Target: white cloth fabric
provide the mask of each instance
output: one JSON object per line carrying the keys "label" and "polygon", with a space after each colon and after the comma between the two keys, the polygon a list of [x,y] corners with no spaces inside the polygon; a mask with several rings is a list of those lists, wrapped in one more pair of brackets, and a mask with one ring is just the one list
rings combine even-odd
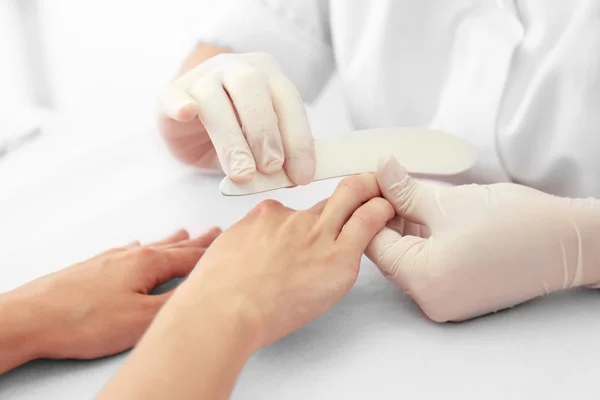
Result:
{"label": "white cloth fabric", "polygon": [[558,0],[554,1],[524,0],[380,0],[376,1],[316,0],[247,0],[221,2],[212,25],[204,26],[198,36],[200,41],[227,47],[237,52],[264,51],[276,56],[307,102],[315,98],[335,70],[341,77],[352,122],[356,128],[404,126],[425,126],[443,129],[467,139],[477,147],[480,157],[467,179],[477,182],[515,181],[555,194],[579,197],[600,197],[600,164],[596,159],[600,143],[600,2],[596,0]]}

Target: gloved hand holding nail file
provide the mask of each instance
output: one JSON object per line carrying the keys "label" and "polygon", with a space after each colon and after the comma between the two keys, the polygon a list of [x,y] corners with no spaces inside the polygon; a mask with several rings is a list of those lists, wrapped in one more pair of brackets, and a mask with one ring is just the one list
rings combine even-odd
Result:
{"label": "gloved hand holding nail file", "polygon": [[[393,129],[379,129],[359,131],[340,137],[321,138],[315,140],[316,170],[313,181],[377,171],[377,161],[383,157],[392,155],[402,162],[408,172],[414,174],[438,176],[452,176],[465,171],[471,167],[474,161],[474,153],[470,145],[457,137],[444,132],[418,128],[395,128]],[[258,173],[249,182],[239,183],[227,177],[221,182],[220,190],[223,195],[231,196],[252,194],[276,189],[297,186],[282,170],[269,175]]]}
{"label": "gloved hand holding nail file", "polygon": [[244,54],[221,54],[208,59],[185,73],[165,88],[160,99],[160,108],[163,114],[160,119],[161,131],[172,152],[181,160],[188,164],[207,169],[214,169],[220,166],[228,177],[237,182],[246,182],[252,179],[256,173],[270,174],[283,171],[297,184],[308,184],[314,176],[315,160],[313,137],[303,101],[293,83],[287,78],[274,57],[264,53],[248,53]]}

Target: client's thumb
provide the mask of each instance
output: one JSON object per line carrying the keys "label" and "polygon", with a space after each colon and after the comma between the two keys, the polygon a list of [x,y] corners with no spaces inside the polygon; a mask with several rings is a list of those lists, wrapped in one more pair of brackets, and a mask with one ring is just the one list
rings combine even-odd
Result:
{"label": "client's thumb", "polygon": [[395,157],[392,156],[384,160],[380,161],[377,171],[377,180],[381,191],[384,197],[394,208],[397,214],[410,221],[429,226],[439,212],[439,208],[436,203],[435,197],[435,193],[431,188],[424,186],[409,176],[407,171],[398,161]]}

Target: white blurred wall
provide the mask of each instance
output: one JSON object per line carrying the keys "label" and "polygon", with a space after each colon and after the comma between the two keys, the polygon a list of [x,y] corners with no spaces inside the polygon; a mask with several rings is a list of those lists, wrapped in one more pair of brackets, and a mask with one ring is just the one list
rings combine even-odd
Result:
{"label": "white blurred wall", "polygon": [[26,79],[25,65],[22,59],[22,53],[21,49],[22,43],[19,30],[16,8],[16,4],[11,0],[0,0],[0,109],[9,109],[25,106],[31,102],[30,94]]}
{"label": "white blurred wall", "polygon": [[[140,0],[110,0],[96,1],[62,0],[40,1],[43,30],[56,106],[61,113],[91,121],[144,119],[155,108],[157,91],[174,73],[182,59],[194,43],[194,30],[210,18],[211,0],[144,1]],[[338,86],[334,82],[318,104],[310,110],[314,131],[326,133],[345,130],[348,125],[341,100]]]}

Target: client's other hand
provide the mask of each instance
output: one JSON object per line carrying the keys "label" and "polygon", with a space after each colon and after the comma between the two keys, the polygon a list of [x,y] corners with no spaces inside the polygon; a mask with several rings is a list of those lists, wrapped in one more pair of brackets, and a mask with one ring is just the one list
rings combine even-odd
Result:
{"label": "client's other hand", "polygon": [[66,358],[89,359],[115,354],[131,348],[140,338],[158,311],[171,295],[172,291],[157,295],[149,295],[151,290],[175,277],[184,277],[190,273],[207,248],[220,233],[217,227],[197,238],[191,239],[186,231],[182,230],[161,241],[145,245],[135,244],[125,247],[111,249],[92,258],[31,282],[1,297],[20,315],[23,322],[17,328],[31,330],[24,344],[31,348],[29,359],[42,358],[62,359]]}

